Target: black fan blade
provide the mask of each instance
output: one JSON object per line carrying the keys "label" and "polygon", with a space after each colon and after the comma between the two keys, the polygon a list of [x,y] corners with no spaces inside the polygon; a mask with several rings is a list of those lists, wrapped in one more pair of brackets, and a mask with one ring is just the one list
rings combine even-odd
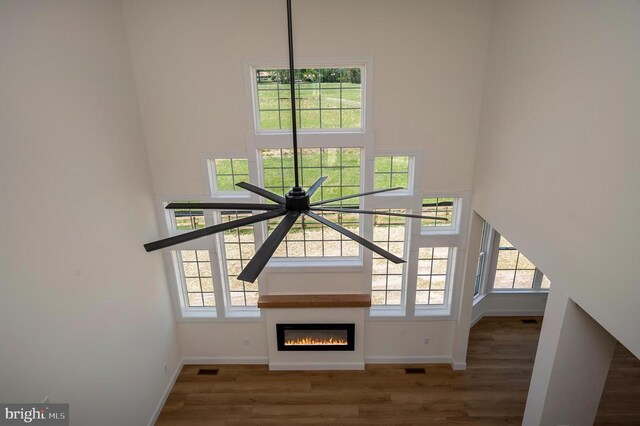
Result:
{"label": "black fan blade", "polygon": [[256,210],[275,210],[283,208],[279,205],[252,203],[208,203],[205,202],[201,203],[170,203],[164,208],[169,209],[179,209],[192,210],[196,209],[233,210],[245,210],[249,211]]}
{"label": "black fan blade", "polygon": [[326,176],[322,176],[311,186],[309,188],[306,192],[309,197],[311,197],[315,192],[324,182],[328,177]]}
{"label": "black fan blade", "polygon": [[445,218],[432,216],[425,216],[410,214],[406,214],[389,212],[379,211],[365,210],[346,208],[332,208],[316,207],[312,210],[317,211],[327,211],[331,212],[352,213],[379,215],[393,216],[409,218],[414,218],[436,220],[446,221],[449,219]]}
{"label": "black fan blade", "polygon": [[242,188],[275,202],[279,204],[284,204],[286,200],[282,197],[269,191],[246,182],[240,182],[236,184],[236,185]]}
{"label": "black fan blade", "polygon": [[355,241],[367,248],[375,252],[381,256],[395,263],[404,263],[404,260],[381,248],[356,234],[337,224],[322,217],[311,211],[304,211],[305,214],[337,231],[338,232]]}
{"label": "black fan blade", "polygon": [[237,277],[238,280],[250,282],[254,282],[262,271],[281,242],[285,237],[300,215],[300,211],[289,211],[287,214],[264,242],[247,265]]}
{"label": "black fan blade", "polygon": [[144,247],[147,252],[153,251],[206,236],[242,226],[252,224],[283,215],[287,212],[283,209],[279,209],[227,222],[211,226],[160,240],[145,244]]}
{"label": "black fan blade", "polygon": [[397,187],[393,188],[377,190],[358,194],[346,196],[321,201],[317,202],[311,203],[311,207],[312,206],[320,205],[352,198],[360,197],[373,194],[403,189],[405,189],[401,187]]}

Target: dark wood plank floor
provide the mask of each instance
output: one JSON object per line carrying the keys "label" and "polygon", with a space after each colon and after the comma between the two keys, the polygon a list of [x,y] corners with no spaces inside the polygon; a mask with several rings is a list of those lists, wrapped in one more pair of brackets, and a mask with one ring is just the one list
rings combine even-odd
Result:
{"label": "dark wood plank floor", "polygon": [[[269,372],[267,366],[233,365],[184,367],[164,407],[157,424],[162,425],[444,425],[517,425],[521,424],[541,324],[523,324],[520,318],[483,318],[472,328],[469,345],[468,370],[455,372],[447,365],[424,365],[427,374],[405,374],[405,365],[367,365],[366,371],[324,372]],[[640,362],[620,346],[614,358],[597,419],[597,425],[640,425]],[[220,368],[217,376],[196,375],[199,368]]]}

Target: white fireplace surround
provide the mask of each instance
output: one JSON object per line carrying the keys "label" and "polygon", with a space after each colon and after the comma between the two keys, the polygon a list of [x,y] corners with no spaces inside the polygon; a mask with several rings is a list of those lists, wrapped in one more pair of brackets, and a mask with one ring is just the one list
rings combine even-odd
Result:
{"label": "white fireplace surround", "polygon": [[[269,363],[270,370],[364,370],[364,330],[365,308],[357,307],[353,308],[272,308],[263,310],[266,321]],[[355,324],[355,340],[354,351],[278,351],[277,342],[276,324],[285,324],[287,323],[308,323],[312,324],[327,323],[349,323]]]}

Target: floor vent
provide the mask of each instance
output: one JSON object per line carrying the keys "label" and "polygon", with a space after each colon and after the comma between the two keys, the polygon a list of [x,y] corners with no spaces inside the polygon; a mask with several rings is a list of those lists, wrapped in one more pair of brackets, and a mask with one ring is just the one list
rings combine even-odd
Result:
{"label": "floor vent", "polygon": [[200,375],[217,375],[219,371],[218,369],[199,369],[197,374]]}
{"label": "floor vent", "polygon": [[426,374],[426,372],[425,368],[405,368],[405,373],[408,374]]}
{"label": "floor vent", "polygon": [[538,321],[535,319],[521,319],[521,322],[524,324],[538,324]]}

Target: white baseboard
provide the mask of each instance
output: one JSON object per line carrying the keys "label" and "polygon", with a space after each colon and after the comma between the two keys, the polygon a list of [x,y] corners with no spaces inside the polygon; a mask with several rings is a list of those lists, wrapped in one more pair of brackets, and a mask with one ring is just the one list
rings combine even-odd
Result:
{"label": "white baseboard", "polygon": [[470,325],[472,327],[485,316],[514,316],[518,317],[521,316],[525,317],[532,316],[544,316],[544,310],[538,309],[501,309],[497,310],[486,310],[481,312],[476,316],[472,318]]}
{"label": "white baseboard", "polygon": [[243,357],[183,357],[182,360],[183,364],[187,365],[192,364],[268,364],[269,360],[268,357]]}
{"label": "white baseboard", "polygon": [[439,355],[428,355],[424,356],[365,356],[365,363],[370,364],[447,364],[451,363],[451,356]]}
{"label": "white baseboard", "polygon": [[483,316],[544,316],[544,309],[500,309],[498,310],[487,310],[483,312]]}
{"label": "white baseboard", "polygon": [[182,358],[178,363],[175,370],[164,391],[154,411],[148,424],[148,426],[153,426],[156,422],[177,379],[181,371],[184,364]]}
{"label": "white baseboard", "polygon": [[364,362],[330,362],[326,363],[304,362],[284,362],[280,363],[269,363],[269,370],[279,371],[312,370],[364,370]]}
{"label": "white baseboard", "polygon": [[467,366],[467,363],[465,362],[458,362],[451,360],[451,365],[452,369],[457,371],[460,370],[466,370]]}

